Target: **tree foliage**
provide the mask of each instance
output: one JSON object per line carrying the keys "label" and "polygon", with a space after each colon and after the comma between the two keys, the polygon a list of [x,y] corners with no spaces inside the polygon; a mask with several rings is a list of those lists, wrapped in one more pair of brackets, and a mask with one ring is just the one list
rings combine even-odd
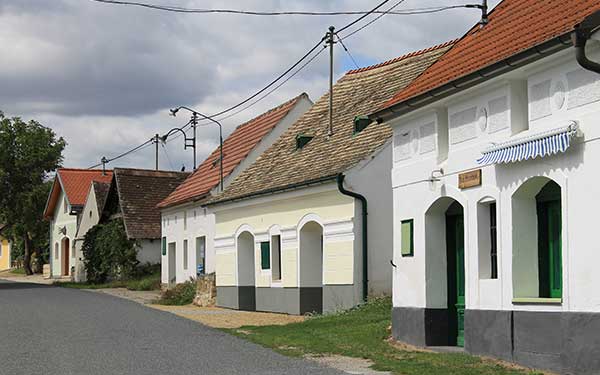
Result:
{"label": "tree foliage", "polygon": [[88,281],[92,283],[102,283],[112,280],[123,280],[131,278],[136,275],[137,269],[139,263],[137,259],[137,245],[135,241],[127,238],[123,222],[124,221],[120,220],[113,220],[105,224],[98,224],[93,227],[86,233],[82,247],[84,258],[84,264]]}
{"label": "tree foliage", "polygon": [[18,117],[8,118],[0,111],[0,222],[7,224],[9,237],[22,245],[24,266],[27,274],[32,274],[30,263],[32,252],[48,253],[48,223],[44,222],[42,217],[51,184],[48,181],[49,173],[60,167],[63,160],[62,154],[66,144],[63,138],[58,136],[50,129],[33,120],[25,122]]}

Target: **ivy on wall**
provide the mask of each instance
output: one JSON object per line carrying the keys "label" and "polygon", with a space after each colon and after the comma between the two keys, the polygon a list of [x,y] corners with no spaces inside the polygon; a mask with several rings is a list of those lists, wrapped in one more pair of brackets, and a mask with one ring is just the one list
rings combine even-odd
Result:
{"label": "ivy on wall", "polygon": [[99,224],[94,226],[86,233],[82,247],[82,251],[84,256],[84,264],[88,281],[92,283],[102,283],[113,280],[124,280],[134,277],[139,263],[137,259],[137,245],[135,240],[128,240],[122,219],[117,220],[113,220],[105,224]]}

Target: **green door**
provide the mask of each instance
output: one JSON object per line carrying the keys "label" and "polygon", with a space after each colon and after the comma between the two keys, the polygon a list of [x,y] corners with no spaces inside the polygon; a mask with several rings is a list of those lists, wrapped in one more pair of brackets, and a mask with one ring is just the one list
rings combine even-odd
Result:
{"label": "green door", "polygon": [[538,203],[538,231],[539,237],[538,241],[539,277],[539,285],[540,297],[562,298],[562,265],[561,226],[561,205],[559,200],[552,200]]}
{"label": "green door", "polygon": [[[464,346],[464,324],[465,302],[465,289],[464,234],[464,217],[462,213],[462,208],[457,202],[449,208],[446,219],[447,229],[447,248],[448,296],[449,326],[449,343],[459,346]],[[460,209],[452,206],[457,205],[461,208]]]}

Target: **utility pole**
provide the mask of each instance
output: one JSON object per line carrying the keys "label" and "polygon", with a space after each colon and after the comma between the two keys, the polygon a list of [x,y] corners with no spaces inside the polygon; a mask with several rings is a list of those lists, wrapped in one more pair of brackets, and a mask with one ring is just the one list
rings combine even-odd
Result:
{"label": "utility pole", "polygon": [[191,124],[193,129],[193,171],[195,171],[196,167],[196,128],[198,124],[198,113],[194,112],[192,114]]}
{"label": "utility pole", "polygon": [[329,89],[329,127],[328,136],[333,136],[333,85],[334,63],[334,48],[333,50],[334,44],[334,33],[335,27],[331,25],[329,28],[327,44],[329,44],[330,54],[330,66]]}
{"label": "utility pole", "polygon": [[154,140],[155,146],[155,170],[158,171],[159,169],[159,134],[155,134]]}

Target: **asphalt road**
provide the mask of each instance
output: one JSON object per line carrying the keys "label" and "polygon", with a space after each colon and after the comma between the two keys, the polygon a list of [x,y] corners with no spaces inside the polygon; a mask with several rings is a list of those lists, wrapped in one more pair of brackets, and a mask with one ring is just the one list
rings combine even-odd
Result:
{"label": "asphalt road", "polygon": [[165,374],[275,374],[298,375],[310,374],[339,375],[343,373],[323,367],[313,362],[284,357],[272,351],[213,329],[168,313],[148,308],[133,302],[104,294],[42,285],[10,282],[0,280],[0,375],[33,374],[58,375]]}

